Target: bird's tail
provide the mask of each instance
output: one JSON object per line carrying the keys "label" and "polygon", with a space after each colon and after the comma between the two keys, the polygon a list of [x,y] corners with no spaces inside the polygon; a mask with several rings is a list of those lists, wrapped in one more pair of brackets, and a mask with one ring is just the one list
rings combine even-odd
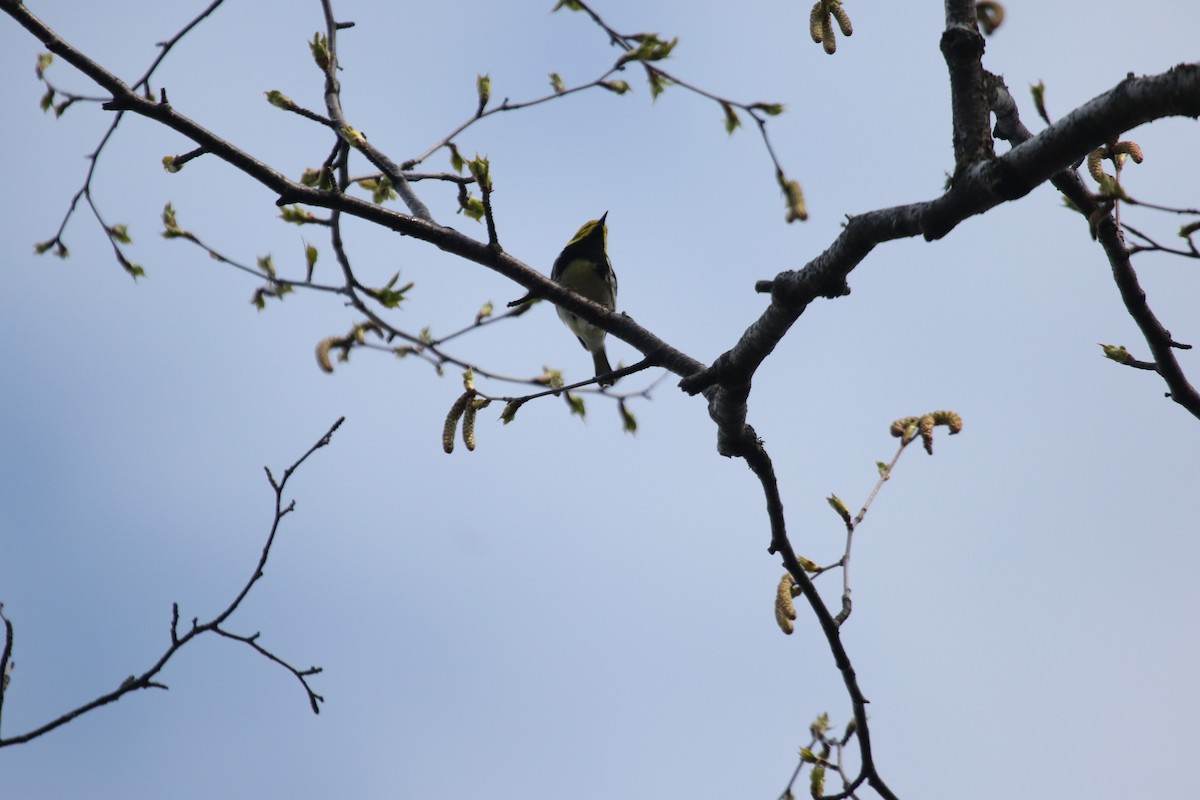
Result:
{"label": "bird's tail", "polygon": [[[592,353],[597,378],[613,371],[607,357],[606,350],[603,344]],[[600,382],[602,386],[615,384],[615,379],[611,378],[607,378]]]}

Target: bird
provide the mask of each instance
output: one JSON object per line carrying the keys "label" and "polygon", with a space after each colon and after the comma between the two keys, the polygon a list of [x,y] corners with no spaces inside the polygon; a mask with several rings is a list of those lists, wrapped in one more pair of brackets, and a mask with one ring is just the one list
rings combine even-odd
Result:
{"label": "bird", "polygon": [[[617,280],[607,253],[606,211],[599,219],[586,222],[564,248],[553,264],[551,272],[552,280],[611,311],[616,308]],[[557,309],[558,316],[576,336],[585,349],[592,354],[596,375],[601,386],[612,385],[616,380],[606,376],[613,371],[607,357],[605,343],[606,331],[590,323],[560,305]]]}
{"label": "bird", "polygon": [[[597,219],[588,219],[558,255],[550,269],[550,276],[553,281],[612,311],[617,308],[617,275],[612,270],[612,261],[608,260],[608,227],[604,224],[609,215],[607,211]],[[558,316],[591,355],[600,386],[610,386],[617,381],[604,376],[613,371],[604,345],[605,331],[559,305]],[[510,302],[508,306],[517,306],[535,299],[532,292],[520,299]]]}

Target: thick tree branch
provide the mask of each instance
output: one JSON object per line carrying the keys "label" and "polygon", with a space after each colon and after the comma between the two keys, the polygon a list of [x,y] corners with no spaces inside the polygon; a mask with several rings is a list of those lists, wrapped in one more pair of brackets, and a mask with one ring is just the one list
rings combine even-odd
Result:
{"label": "thick tree branch", "polygon": [[845,279],[873,248],[884,241],[921,235],[928,240],[939,239],[967,218],[1024,195],[1100,145],[1147,121],[1168,116],[1200,116],[1200,64],[1181,64],[1160,75],[1138,78],[1130,77],[1000,157],[967,167],[949,192],[934,200],[874,211],[851,217],[834,243],[802,269],[780,273],[773,280],[759,282],[757,290],[771,293],[771,304],[732,347],[705,370],[682,380],[681,387],[693,395],[715,385],[747,385],[758,367],[811,302],[819,297],[835,297],[850,293]]}
{"label": "thick tree branch", "polygon": [[[1129,314],[1141,331],[1155,359],[1153,367],[1167,384],[1170,397],[1195,417],[1200,418],[1200,395],[1188,380],[1174,352],[1178,345],[1150,308],[1130,259],[1130,254],[1112,213],[1106,213],[1095,229],[1095,233],[1108,258],[1116,284]],[[996,135],[1017,145],[1014,152],[1036,138],[1020,120],[1015,103],[1003,82],[997,79],[994,102],[997,118]],[[1100,199],[1089,191],[1075,170],[1065,169],[1053,174],[1051,181],[1074,205],[1086,219],[1092,219],[1100,209]],[[1196,67],[1180,65],[1166,75],[1185,69],[1195,74]],[[1193,99],[1200,91],[1192,87]],[[1122,86],[1136,80],[1129,78]],[[1140,94],[1136,86],[1133,91]]]}
{"label": "thick tree branch", "polygon": [[982,64],[985,42],[978,28],[975,0],[945,0],[946,27],[941,39],[940,47],[949,69],[955,162],[955,177],[969,165],[991,158],[994,154],[990,125],[990,114],[985,76]]}

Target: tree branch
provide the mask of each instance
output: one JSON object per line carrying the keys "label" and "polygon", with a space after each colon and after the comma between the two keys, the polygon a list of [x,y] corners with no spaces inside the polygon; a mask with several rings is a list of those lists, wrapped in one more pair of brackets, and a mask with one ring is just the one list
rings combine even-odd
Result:
{"label": "tree branch", "polygon": [[[1094,230],[1111,266],[1113,277],[1128,313],[1140,329],[1155,359],[1154,368],[1167,384],[1170,397],[1195,417],[1200,418],[1200,395],[1187,379],[1175,355],[1178,345],[1150,308],[1130,259],[1130,254],[1112,213],[1106,213]],[[1014,143],[1016,153],[1048,133],[1054,126],[1036,137],[1021,123],[1015,102],[1002,81],[997,80],[994,104],[997,109],[997,135]],[[1051,177],[1051,181],[1074,205],[1086,219],[1092,219],[1100,208],[1100,200],[1088,190],[1074,170],[1060,170]],[[1109,94],[1120,91],[1122,96],[1143,99],[1150,90],[1143,84],[1149,80],[1156,84],[1171,85],[1176,74],[1188,75],[1193,81],[1198,71],[1196,65],[1179,65],[1163,75],[1140,79],[1129,78]],[[1200,103],[1200,88],[1185,81],[1193,103]],[[1098,98],[1063,120],[1064,125],[1083,110],[1097,105]]]}
{"label": "tree branch", "polygon": [[[246,643],[270,660],[283,666],[300,680],[306,691],[313,711],[319,713],[318,703],[324,699],[313,691],[305,678],[321,671],[317,666],[301,671],[256,643],[258,633],[248,637],[231,633],[220,627],[237,609],[256,583],[261,579],[282,519],[294,509],[294,501],[284,505],[282,498],[284,489],[293,472],[317,450],[329,444],[334,433],[345,420],[340,417],[321,438],[303,455],[284,471],[282,479],[277,482],[269,468],[264,468],[275,495],[275,511],[273,523],[257,564],[250,578],[226,608],[210,621],[202,624],[193,619],[191,628],[181,635],[179,631],[179,604],[173,604],[169,646],[156,662],[139,676],[128,676],[118,688],[68,712],[39,727],[19,735],[0,739],[0,748],[24,743],[41,736],[95,709],[116,701],[134,691],[151,688],[168,688],[155,678],[179,650],[204,633],[210,632]],[[11,646],[11,626],[4,654],[6,660]]]}

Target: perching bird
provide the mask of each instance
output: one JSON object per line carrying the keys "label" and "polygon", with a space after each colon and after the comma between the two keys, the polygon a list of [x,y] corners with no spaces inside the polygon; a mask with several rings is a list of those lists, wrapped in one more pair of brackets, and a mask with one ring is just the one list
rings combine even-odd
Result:
{"label": "perching bird", "polygon": [[[555,261],[551,271],[551,279],[610,310],[616,310],[617,280],[606,250],[607,231],[605,223],[607,212],[599,219],[586,222],[569,242]],[[593,357],[596,376],[601,377],[613,371],[608,360],[604,343],[606,332],[561,307],[557,307],[558,315]],[[615,380],[609,378],[600,380],[600,385],[611,385]]]}

